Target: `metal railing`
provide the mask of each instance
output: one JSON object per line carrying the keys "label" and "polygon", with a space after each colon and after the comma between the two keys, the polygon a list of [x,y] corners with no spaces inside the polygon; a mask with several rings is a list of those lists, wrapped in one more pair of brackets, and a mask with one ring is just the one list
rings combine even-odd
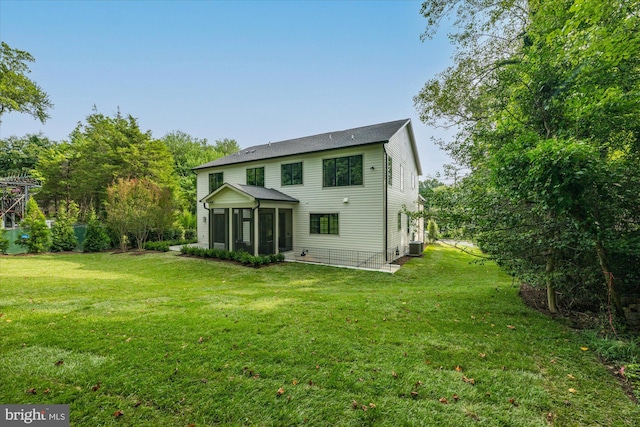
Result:
{"label": "metal railing", "polygon": [[296,261],[357,268],[391,271],[393,270],[391,264],[395,259],[408,254],[408,246],[401,248],[399,252],[395,249],[387,251],[365,251],[338,249],[304,247],[293,246],[293,250],[285,253],[286,259]]}

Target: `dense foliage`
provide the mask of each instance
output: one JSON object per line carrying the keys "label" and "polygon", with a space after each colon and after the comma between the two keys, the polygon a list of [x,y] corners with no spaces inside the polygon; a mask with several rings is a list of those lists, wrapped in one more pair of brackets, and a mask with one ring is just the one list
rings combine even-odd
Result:
{"label": "dense foliage", "polygon": [[488,254],[516,276],[531,283],[547,287],[550,309],[554,311],[556,290],[575,303],[609,304],[622,315],[622,296],[639,294],[640,264],[640,200],[637,195],[640,184],[640,111],[637,102],[640,91],[640,2],[636,0],[583,0],[541,1],[511,0],[504,2],[462,0],[454,3],[432,0],[424,3],[422,11],[429,24],[425,37],[431,36],[440,21],[455,13],[455,23],[461,30],[450,37],[459,46],[454,65],[429,81],[415,99],[424,123],[435,125],[444,122],[461,130],[455,139],[442,144],[452,157],[472,173],[447,191],[449,197],[442,199],[453,208],[439,210],[456,228],[462,224]]}
{"label": "dense foliage", "polygon": [[184,246],[180,249],[182,253],[206,258],[211,258],[225,260],[231,260],[239,262],[245,265],[256,267],[267,264],[280,262],[284,261],[284,255],[282,254],[263,255],[255,256],[243,251],[231,251],[219,249],[208,249],[192,246]]}
{"label": "dense foliage", "polygon": [[107,249],[112,246],[110,239],[102,223],[98,218],[94,210],[90,209],[87,219],[87,226],[83,243],[83,252],[99,252]]}
{"label": "dense foliage", "polygon": [[74,232],[73,226],[77,219],[77,207],[72,203],[67,206],[60,206],[55,220],[51,229],[52,237],[51,252],[72,251],[78,246],[78,240]]}
{"label": "dense foliage", "polygon": [[53,106],[47,94],[33,81],[26,76],[30,73],[28,63],[36,61],[28,52],[13,48],[3,41],[0,44],[0,118],[4,113],[15,112],[28,114],[44,123],[49,117],[47,110]]}
{"label": "dense foliage", "polygon": [[29,253],[40,253],[48,251],[51,245],[51,231],[47,225],[45,217],[34,198],[30,198],[27,204],[25,217],[22,221],[20,225],[24,232],[26,237],[21,237],[14,243],[24,246]]}

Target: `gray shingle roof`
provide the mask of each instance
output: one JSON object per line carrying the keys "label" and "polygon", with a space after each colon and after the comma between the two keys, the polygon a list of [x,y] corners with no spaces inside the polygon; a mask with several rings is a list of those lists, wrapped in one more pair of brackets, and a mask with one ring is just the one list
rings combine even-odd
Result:
{"label": "gray shingle roof", "polygon": [[255,146],[243,149],[237,153],[220,158],[208,163],[193,168],[194,170],[267,159],[348,147],[388,142],[391,137],[410,121],[409,119],[400,120],[339,131],[329,132],[321,134]]}
{"label": "gray shingle roof", "polygon": [[286,194],[274,189],[248,185],[226,183],[229,185],[247,194],[257,200],[263,200],[276,201],[297,203],[300,201]]}

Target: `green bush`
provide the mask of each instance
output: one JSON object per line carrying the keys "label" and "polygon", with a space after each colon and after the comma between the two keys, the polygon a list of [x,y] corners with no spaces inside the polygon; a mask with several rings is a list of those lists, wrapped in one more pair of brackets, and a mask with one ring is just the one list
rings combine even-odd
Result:
{"label": "green bush", "polygon": [[14,243],[26,247],[29,253],[40,253],[48,251],[51,245],[51,231],[47,225],[44,215],[33,198],[30,198],[27,205],[27,213],[20,226],[25,230],[25,237],[18,238]]}
{"label": "green bush", "polygon": [[170,242],[165,241],[159,242],[161,241],[153,241],[151,242],[146,242],[144,246],[145,251],[146,250],[152,250],[164,252],[168,252],[171,245]]}
{"label": "green bush", "polygon": [[61,206],[58,211],[56,220],[51,229],[52,235],[51,252],[71,251],[75,250],[78,244],[78,240],[74,232],[73,225],[77,219],[77,206],[76,208],[73,203],[68,207]]}
{"label": "green bush", "polygon": [[188,246],[182,246],[181,253],[205,258],[211,258],[225,260],[233,260],[245,265],[257,267],[271,263],[275,263],[284,261],[284,254],[278,254],[259,256],[255,256],[241,250],[239,251],[230,251],[218,249],[206,249],[198,247]]}
{"label": "green bush", "polygon": [[184,239],[187,240],[193,240],[197,239],[197,230],[193,229],[185,229],[184,232]]}
{"label": "green bush", "polygon": [[111,247],[111,241],[103,225],[96,216],[95,212],[92,208],[89,213],[88,222],[85,237],[83,244],[83,252],[99,252],[107,249]]}
{"label": "green bush", "polygon": [[0,253],[5,254],[7,251],[10,243],[8,239],[4,237],[4,229],[0,228]]}

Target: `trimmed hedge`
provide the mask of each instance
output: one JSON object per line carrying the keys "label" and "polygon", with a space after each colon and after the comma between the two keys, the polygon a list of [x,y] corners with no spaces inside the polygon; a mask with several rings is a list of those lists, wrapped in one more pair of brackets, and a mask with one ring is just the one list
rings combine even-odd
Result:
{"label": "trimmed hedge", "polygon": [[259,256],[255,256],[243,251],[230,251],[218,249],[207,249],[196,247],[183,246],[180,251],[184,254],[192,255],[205,258],[211,258],[225,260],[233,260],[249,266],[257,267],[268,264],[282,262],[285,258],[283,254],[278,254]]}
{"label": "trimmed hedge", "polygon": [[144,246],[144,250],[152,250],[164,252],[168,252],[170,246],[184,245],[198,242],[195,240],[171,240],[169,241],[158,241],[146,242]]}

